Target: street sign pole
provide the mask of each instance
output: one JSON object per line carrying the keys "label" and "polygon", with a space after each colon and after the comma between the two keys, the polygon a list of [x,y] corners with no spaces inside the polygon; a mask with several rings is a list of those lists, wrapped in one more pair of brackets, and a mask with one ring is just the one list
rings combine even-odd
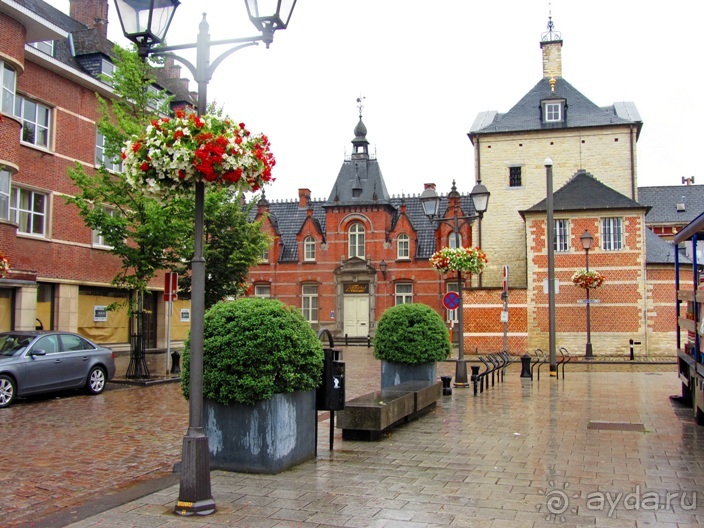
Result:
{"label": "street sign pole", "polygon": [[503,322],[503,350],[506,354],[508,347],[507,343],[508,323],[508,292],[509,270],[509,266],[505,265],[503,268],[503,290],[501,295],[503,302],[503,310],[501,318]]}

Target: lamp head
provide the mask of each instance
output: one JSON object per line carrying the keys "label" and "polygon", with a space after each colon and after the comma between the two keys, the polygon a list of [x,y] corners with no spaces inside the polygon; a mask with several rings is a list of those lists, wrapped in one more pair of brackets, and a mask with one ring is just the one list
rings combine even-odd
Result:
{"label": "lamp head", "polygon": [[589,231],[585,230],[583,234],[581,235],[580,240],[583,248],[587,251],[590,249],[593,243],[593,237]]}
{"label": "lamp head", "polygon": [[426,184],[425,189],[420,196],[420,200],[425,214],[430,218],[437,216],[441,199],[435,190],[435,184]]}
{"label": "lamp head", "polygon": [[490,193],[486,187],[482,184],[475,185],[470,194],[475,209],[480,215],[486,212],[490,195]]}
{"label": "lamp head", "polygon": [[156,44],[163,42],[172,20],[176,9],[180,3],[180,0],[114,0],[124,35],[129,40],[137,44],[140,56],[144,57],[149,54],[149,50]]}
{"label": "lamp head", "polygon": [[263,40],[267,47],[273,42],[273,36],[275,31],[281,29],[286,29],[297,0],[245,0],[248,16],[257,29],[261,31],[263,35]]}

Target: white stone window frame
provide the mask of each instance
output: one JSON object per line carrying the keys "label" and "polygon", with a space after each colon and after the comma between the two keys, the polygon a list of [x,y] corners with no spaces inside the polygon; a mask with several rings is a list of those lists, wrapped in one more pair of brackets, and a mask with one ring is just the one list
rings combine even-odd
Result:
{"label": "white stone window frame", "polygon": [[4,169],[0,169],[0,220],[9,220],[10,218],[11,185],[12,180],[12,176],[10,172]]}
{"label": "white stone window frame", "polygon": [[410,260],[410,239],[408,235],[404,233],[400,233],[397,238],[397,260]]}
{"label": "white stone window frame", "polygon": [[410,282],[400,282],[395,284],[395,305],[413,303],[413,284]]}
{"label": "white stone window frame", "polygon": [[14,115],[15,111],[17,73],[15,69],[4,61],[0,60],[0,84],[2,92],[0,106],[0,113],[7,115]]}
{"label": "white stone window frame", "polygon": [[122,162],[116,163],[108,157],[105,152],[105,136],[98,130],[96,130],[95,167],[100,167],[104,165],[108,171],[116,173],[123,173],[123,167]]}
{"label": "white stone window frame", "polygon": [[569,219],[559,218],[554,220],[554,232],[555,236],[554,241],[554,248],[555,252],[565,253],[569,251],[570,247],[570,223]]}
{"label": "white stone window frame", "polygon": [[551,123],[556,122],[560,122],[564,119],[562,118],[563,112],[563,102],[545,102],[543,107],[544,111],[544,122]]}
{"label": "white stone window frame", "polygon": [[18,233],[27,236],[31,236],[41,238],[47,238],[50,201],[50,197],[47,193],[25,188],[17,187],[11,188],[10,209],[10,220],[18,224]]}
{"label": "white stone window frame", "polygon": [[365,231],[364,225],[360,222],[355,222],[348,228],[348,257],[351,258],[356,257],[361,258],[365,258]]}
{"label": "white stone window frame", "polygon": [[302,301],[302,312],[305,319],[311,323],[317,323],[319,315],[319,304],[318,302],[319,298],[318,285],[314,284],[304,284],[301,291]]}
{"label": "white stone window frame", "polygon": [[304,262],[312,262],[316,261],[316,244],[315,239],[311,236],[306,236],[303,242],[304,258]]}
{"label": "white stone window frame", "polygon": [[[20,134],[20,143],[31,146],[41,149],[46,150],[51,150],[53,115],[53,109],[47,105],[27,97],[17,95],[15,99],[15,115],[19,117],[22,123],[22,128]],[[26,138],[25,132],[29,129],[30,124],[34,129],[34,136],[31,140]],[[39,141],[40,134],[37,132],[44,132],[45,136],[45,141]]]}

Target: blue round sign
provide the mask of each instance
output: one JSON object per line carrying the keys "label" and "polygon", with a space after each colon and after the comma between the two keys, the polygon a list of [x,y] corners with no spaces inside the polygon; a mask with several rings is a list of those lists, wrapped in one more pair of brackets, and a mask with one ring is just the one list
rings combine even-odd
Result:
{"label": "blue round sign", "polygon": [[451,291],[446,293],[443,297],[443,304],[447,310],[451,310],[458,309],[460,302],[459,292]]}

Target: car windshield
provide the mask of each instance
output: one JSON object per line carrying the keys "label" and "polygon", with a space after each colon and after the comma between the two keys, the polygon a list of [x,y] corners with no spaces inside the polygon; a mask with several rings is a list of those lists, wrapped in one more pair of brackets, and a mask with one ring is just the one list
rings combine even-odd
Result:
{"label": "car windshield", "polygon": [[20,354],[25,350],[28,344],[32,341],[32,337],[30,336],[14,334],[6,334],[4,335],[0,335],[0,356],[8,357]]}

